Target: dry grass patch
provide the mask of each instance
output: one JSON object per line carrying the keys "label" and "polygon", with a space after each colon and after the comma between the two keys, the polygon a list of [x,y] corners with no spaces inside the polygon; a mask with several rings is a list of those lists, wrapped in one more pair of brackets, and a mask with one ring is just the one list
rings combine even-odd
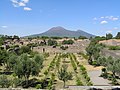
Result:
{"label": "dry grass patch", "polygon": [[100,70],[104,67],[103,66],[99,66],[95,67],[91,65],[84,65],[87,71]]}

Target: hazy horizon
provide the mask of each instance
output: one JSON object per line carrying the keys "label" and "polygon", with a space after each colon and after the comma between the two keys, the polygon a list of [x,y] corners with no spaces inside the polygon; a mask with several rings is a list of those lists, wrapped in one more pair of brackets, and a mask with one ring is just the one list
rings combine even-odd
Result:
{"label": "hazy horizon", "polygon": [[60,0],[62,1],[54,0],[50,1],[46,0],[1,0],[0,3],[0,16],[1,20],[0,25],[0,34],[9,35],[14,35],[25,36],[29,35],[42,33],[48,30],[53,27],[59,26],[63,27],[68,30],[73,30],[75,31],[79,29],[94,35],[98,35],[103,36],[107,33],[111,33],[115,36],[120,30],[120,11],[119,13],[120,4],[119,6],[120,1],[118,0],[114,1],[116,0],[64,0],[66,1]]}

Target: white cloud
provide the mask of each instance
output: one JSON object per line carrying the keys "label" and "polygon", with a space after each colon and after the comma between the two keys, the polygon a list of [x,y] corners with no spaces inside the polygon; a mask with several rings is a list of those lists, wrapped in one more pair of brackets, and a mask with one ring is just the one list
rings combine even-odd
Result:
{"label": "white cloud", "polygon": [[0,26],[3,28],[7,28],[9,26]]}
{"label": "white cloud", "polygon": [[27,11],[33,10],[31,8],[27,7],[25,7],[28,2],[30,1],[28,0],[11,0],[13,6],[16,7],[24,7],[23,9]]}
{"label": "white cloud", "polygon": [[111,20],[115,17],[112,16],[108,16],[108,19]]}
{"label": "white cloud", "polygon": [[11,2],[15,3],[19,3],[18,2],[17,0],[11,0]]}
{"label": "white cloud", "polygon": [[33,10],[32,9],[28,7],[24,7],[24,10],[29,11]]}
{"label": "white cloud", "polygon": [[105,16],[105,18],[109,20],[116,21],[119,19],[119,16],[115,17],[116,16]]}
{"label": "white cloud", "polygon": [[[107,21],[116,21],[119,20],[120,18],[119,16],[101,16],[101,17],[95,17],[95,18],[93,18],[94,21],[97,21],[100,22],[101,24],[109,23]],[[100,21],[101,21],[101,22]]]}
{"label": "white cloud", "polygon": [[104,17],[99,17],[102,19],[104,19]]}
{"label": "white cloud", "polygon": [[16,0],[11,0],[13,6],[15,7],[19,7],[19,4],[18,6],[19,2]]}
{"label": "white cloud", "polygon": [[14,7],[20,7],[16,4],[13,4]]}
{"label": "white cloud", "polygon": [[115,17],[111,19],[114,21],[115,21],[119,19],[120,18]]}
{"label": "white cloud", "polygon": [[21,0],[22,2],[27,3],[30,1],[28,0]]}
{"label": "white cloud", "polygon": [[20,5],[18,6],[26,6],[26,4],[22,2],[17,3]]}
{"label": "white cloud", "polygon": [[100,24],[107,24],[108,22],[104,20],[105,21],[101,21]]}
{"label": "white cloud", "polygon": [[12,3],[14,7],[26,6],[26,4],[30,1],[28,0],[11,0]]}

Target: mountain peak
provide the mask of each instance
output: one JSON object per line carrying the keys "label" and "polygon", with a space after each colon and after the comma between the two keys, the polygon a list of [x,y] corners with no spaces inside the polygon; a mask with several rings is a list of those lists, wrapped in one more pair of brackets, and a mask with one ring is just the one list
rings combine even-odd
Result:
{"label": "mountain peak", "polygon": [[54,27],[48,30],[53,31],[57,31],[58,29],[58,31],[62,30],[66,30],[66,29],[60,26],[56,26],[58,27]]}
{"label": "mountain peak", "polygon": [[93,35],[81,30],[74,31],[68,30],[60,26],[56,26],[58,27],[53,27],[47,31],[43,33],[34,35],[31,36],[47,36],[51,37],[55,36],[60,37],[75,37],[84,36],[88,38],[93,37],[95,36]]}
{"label": "mountain peak", "polygon": [[79,30],[76,31],[79,32],[83,31],[84,33],[84,31],[79,29]]}

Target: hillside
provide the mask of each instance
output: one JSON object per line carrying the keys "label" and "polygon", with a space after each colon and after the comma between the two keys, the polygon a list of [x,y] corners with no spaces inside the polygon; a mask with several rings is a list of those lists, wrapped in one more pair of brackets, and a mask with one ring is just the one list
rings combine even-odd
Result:
{"label": "hillside", "polygon": [[29,35],[33,37],[38,36],[51,36],[49,37],[53,36],[64,37],[73,37],[86,36],[87,38],[94,37],[94,35],[88,33],[81,30],[74,31],[68,30],[64,28],[59,26],[60,27],[54,27],[43,33],[39,34]]}

